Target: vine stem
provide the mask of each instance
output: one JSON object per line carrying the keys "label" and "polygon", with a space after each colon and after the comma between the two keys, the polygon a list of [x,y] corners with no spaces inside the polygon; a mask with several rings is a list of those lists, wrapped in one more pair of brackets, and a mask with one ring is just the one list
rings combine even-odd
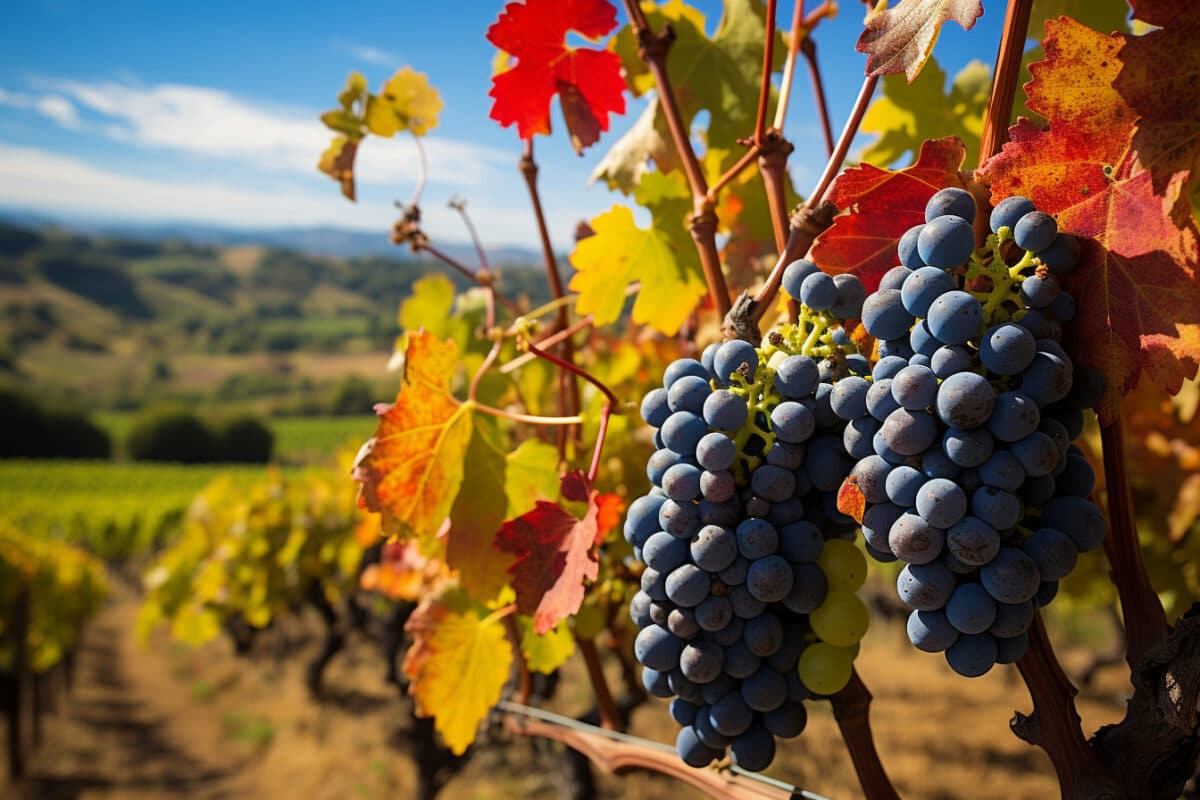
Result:
{"label": "vine stem", "polygon": [[472,270],[458,260],[433,245],[422,235],[422,239],[416,241],[413,246],[413,250],[422,250],[428,253],[477,284],[493,291],[496,299],[508,311],[515,316],[519,316],[521,312],[520,306],[510,298],[494,287],[491,273],[480,274]]}
{"label": "vine stem", "polygon": [[[549,283],[553,299],[558,300],[565,296],[558,264],[551,242],[537,184],[538,167],[534,159],[532,138],[525,140],[525,149],[519,167],[528,189],[535,214]],[[559,371],[559,415],[579,414],[578,386],[574,378],[566,371]],[[568,442],[577,435],[577,431],[564,429],[559,432],[558,447],[560,461],[565,459]],[[574,364],[574,342],[568,337],[558,347],[565,362]],[[557,328],[564,329],[568,327],[567,307],[563,305],[558,307]]]}
{"label": "vine stem", "polygon": [[814,93],[814,99],[826,145],[827,154],[832,156],[835,146],[823,82],[816,56],[816,42],[806,35],[801,45],[801,52],[807,62]]}
{"label": "vine stem", "polygon": [[1110,425],[1100,426],[1110,528],[1104,543],[1113,581],[1116,585],[1121,606],[1127,642],[1126,660],[1134,669],[1141,663],[1150,647],[1166,638],[1168,626],[1164,609],[1150,581],[1138,537],[1127,471],[1123,425],[1119,412]]}
{"label": "vine stem", "polygon": [[893,787],[881,762],[874,742],[869,719],[869,707],[873,697],[856,670],[852,670],[850,681],[845,687],[830,698],[835,718],[855,768],[866,800],[900,800]]}
{"label": "vine stem", "polygon": [[794,79],[794,71],[796,58],[798,54],[801,40],[808,35],[803,28],[805,5],[804,0],[795,0],[788,50],[783,69],[779,100],[773,122],[773,127],[778,130],[782,130],[786,116],[792,84]]}
{"label": "vine stem", "polygon": [[[536,344],[543,348],[555,346],[558,342],[594,325],[594,318],[591,314],[573,323],[570,327],[555,332],[538,341]],[[507,374],[518,369],[537,357],[531,353],[524,353],[501,366],[499,371],[503,374]]]}
{"label": "vine stem", "polygon": [[563,417],[559,416],[539,416],[506,411],[476,402],[472,404],[472,408],[483,413],[516,422],[538,425],[553,426],[560,426],[579,425],[585,420],[579,415]]}
{"label": "vine stem", "polygon": [[1010,0],[1007,7],[1003,32],[997,55],[992,89],[985,114],[983,130],[981,135],[980,164],[999,151],[1007,139],[1008,126],[1012,111],[1032,8],[1033,0]]}
{"label": "vine stem", "polygon": [[639,5],[639,0],[623,0],[623,4],[636,34],[640,56],[655,78],[660,104],[667,122],[673,143],[681,162],[693,199],[693,214],[690,221],[690,231],[700,259],[709,294],[720,317],[724,318],[731,306],[728,287],[723,274],[716,242],[717,221],[709,195],[706,179],[689,137],[666,67],[666,57],[675,35],[669,24],[657,35],[649,29],[647,20]]}
{"label": "vine stem", "polygon": [[517,702],[524,704],[528,703],[531,693],[531,677],[525,657],[521,647],[521,635],[514,616],[510,615],[503,618],[505,631],[513,650],[514,659],[518,668],[518,677]]}
{"label": "vine stem", "polygon": [[879,79],[874,76],[867,76],[862,85],[851,113],[845,124],[834,149],[819,180],[806,201],[806,208],[815,209],[824,201],[827,192],[843,163],[868,107]]}
{"label": "vine stem", "polygon": [[575,636],[576,644],[583,658],[596,699],[602,728],[606,730],[624,731],[626,727],[625,722],[615,702],[605,676],[597,647],[593,639]]}
{"label": "vine stem", "polygon": [[607,433],[608,425],[612,409],[618,405],[618,399],[611,389],[598,379],[580,367],[557,357],[533,344],[529,344],[529,351],[533,354],[544,359],[569,372],[573,373],[592,384],[605,395],[606,401],[602,408],[599,428],[587,477],[590,485],[594,481],[598,472],[601,454]]}
{"label": "vine stem", "polygon": [[1009,726],[1018,737],[1043,749],[1051,759],[1064,798],[1117,796],[1109,784],[1105,768],[1084,737],[1074,699],[1077,692],[1056,658],[1039,612],[1028,631],[1030,643],[1029,649],[1016,665],[1030,693],[1034,708],[1031,716],[1016,712]]}
{"label": "vine stem", "polygon": [[490,272],[490,264],[478,233],[468,212],[466,200],[461,198],[456,198],[449,201],[449,206],[458,212],[462,218],[475,248],[480,262],[481,269],[485,272]]}
{"label": "vine stem", "polygon": [[804,207],[792,215],[788,238],[780,256],[764,284],[751,299],[750,322],[757,325],[771,305],[778,292],[786,266],[793,261],[805,256],[818,235],[832,225],[837,209],[832,204],[826,203],[813,210]]}
{"label": "vine stem", "polygon": [[418,153],[420,171],[419,171],[417,184],[410,205],[415,207],[420,205],[420,199],[427,181],[428,175],[428,163],[427,156],[420,138],[415,132],[412,132],[412,136]]}
{"label": "vine stem", "polygon": [[767,0],[767,6],[765,18],[765,34],[764,55],[755,128],[753,140],[755,144],[762,146],[766,130],[767,107],[770,99],[771,76],[774,51],[774,42],[776,31],[776,22],[777,0]]}

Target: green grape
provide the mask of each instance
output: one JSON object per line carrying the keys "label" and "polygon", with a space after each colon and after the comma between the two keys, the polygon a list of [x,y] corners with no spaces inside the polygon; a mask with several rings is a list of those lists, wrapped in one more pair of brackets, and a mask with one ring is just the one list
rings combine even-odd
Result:
{"label": "green grape", "polygon": [[815,633],[827,643],[839,647],[849,647],[857,643],[864,636],[869,624],[869,612],[865,605],[852,591],[830,591],[824,601],[810,616],[810,623]]}
{"label": "green grape", "polygon": [[826,541],[816,562],[825,573],[831,591],[855,592],[865,583],[867,571],[867,563],[864,555],[853,543],[839,539]]}
{"label": "green grape", "polygon": [[853,656],[849,649],[836,647],[824,642],[819,642],[808,647],[800,656],[798,670],[801,681],[816,694],[827,695],[835,693],[846,685],[851,676]]}

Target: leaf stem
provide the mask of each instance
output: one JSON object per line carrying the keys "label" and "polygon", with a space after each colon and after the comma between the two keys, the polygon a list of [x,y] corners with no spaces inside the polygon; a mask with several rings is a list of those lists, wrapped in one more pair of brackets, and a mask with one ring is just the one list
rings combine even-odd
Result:
{"label": "leaf stem", "polygon": [[480,621],[480,627],[505,619],[517,611],[517,607],[515,603],[511,603],[495,610],[487,616]]}
{"label": "leaf stem", "polygon": [[428,174],[428,160],[420,137],[414,132],[411,133],[418,153],[419,171],[417,184],[410,205],[419,207],[421,196],[427,182]]}
{"label": "leaf stem", "polygon": [[1100,426],[1110,530],[1105,539],[1104,546],[1120,601],[1127,642],[1126,661],[1136,669],[1152,645],[1165,639],[1168,633],[1167,619],[1162,605],[1150,581],[1138,537],[1127,471],[1122,420],[1119,412],[1110,425]]}
{"label": "leaf stem", "polygon": [[1034,0],[1010,0],[1007,6],[1003,32],[997,54],[992,88],[985,114],[981,142],[979,160],[980,165],[1000,150],[1006,139],[1020,72],[1032,7]]}
{"label": "leaf stem", "polygon": [[814,210],[823,201],[828,190],[841,167],[868,107],[878,81],[878,77],[866,76],[849,118],[845,124],[824,171],[806,201],[806,206]]}
{"label": "leaf stem", "polygon": [[493,291],[496,299],[508,311],[515,316],[520,316],[521,308],[516,302],[509,298],[493,285],[494,276],[490,273],[477,273],[429,242],[427,237],[421,234],[421,239],[413,241],[412,248],[417,251],[425,251],[477,284]]}
{"label": "leaf stem", "polygon": [[571,372],[589,382],[605,395],[606,401],[602,408],[599,428],[588,475],[589,484],[594,481],[598,470],[601,453],[606,438],[609,419],[612,409],[619,405],[619,400],[609,387],[597,378],[577,365],[567,362],[540,348],[536,345],[530,343],[529,348],[530,353],[549,361],[564,370]]}
{"label": "leaf stem", "polygon": [[553,426],[565,426],[582,424],[584,420],[580,415],[563,417],[559,416],[542,416],[525,414],[507,411],[476,402],[472,402],[471,406],[475,410],[494,416],[512,421],[536,425]]}
{"label": "leaf stem", "polygon": [[763,65],[761,73],[760,90],[753,142],[759,145],[763,143],[766,130],[767,107],[770,100],[770,93],[774,44],[776,32],[776,22],[777,0],[767,0],[767,6],[765,18],[765,39]]}

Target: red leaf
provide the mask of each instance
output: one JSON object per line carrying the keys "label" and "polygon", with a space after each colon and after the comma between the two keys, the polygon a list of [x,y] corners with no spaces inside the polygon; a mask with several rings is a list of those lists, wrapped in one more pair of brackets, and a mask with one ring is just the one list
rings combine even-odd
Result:
{"label": "red leaf", "polygon": [[1028,86],[1029,107],[1047,118],[1050,128],[1044,132],[1023,121],[1010,131],[1011,141],[978,172],[991,183],[993,203],[1016,194],[1027,196],[1042,210],[1056,216],[1061,229],[1082,238],[1081,262],[1063,281],[1076,298],[1078,312],[1067,344],[1076,363],[1102,371],[1108,388],[1097,412],[1105,423],[1118,413],[1118,397],[1136,386],[1143,373],[1174,395],[1185,378],[1195,375],[1200,359],[1200,237],[1183,193],[1187,172],[1174,173],[1164,188],[1166,197],[1156,194],[1150,171],[1139,171],[1130,144],[1139,117],[1112,84],[1122,72],[1123,36],[1106,36],[1069,19],[1047,22],[1046,60],[1033,65],[1034,81]]}
{"label": "red leaf", "polygon": [[554,628],[560,620],[577,612],[584,599],[584,581],[596,581],[599,564],[596,548],[606,532],[600,523],[602,501],[606,524],[613,526],[610,496],[591,492],[587,513],[581,521],[555,503],[540,500],[533,510],[503,525],[496,538],[496,545],[501,550],[516,555],[516,562],[509,568],[519,613],[533,616],[535,632],[543,634]]}
{"label": "red leaf", "polygon": [[567,47],[565,40],[568,31],[575,30],[587,39],[602,37],[616,27],[616,8],[605,0],[530,0],[524,3],[509,3],[486,35],[490,42],[517,59],[516,66],[494,77],[490,96],[495,100],[489,116],[506,128],[516,122],[520,138],[529,140],[534,134],[550,134],[550,101],[555,93],[559,95],[572,143],[578,153],[598,140],[600,132],[608,130],[608,114],[623,114],[625,82],[621,74],[620,58],[610,51]]}
{"label": "red leaf", "polygon": [[816,241],[810,252],[810,258],[828,274],[852,272],[862,279],[869,293],[875,291],[883,274],[898,264],[897,245],[899,239],[910,227],[924,222],[925,205],[934,193],[949,186],[965,186],[966,182],[959,170],[966,157],[965,145],[956,136],[923,142],[916,164],[896,172],[866,163],[842,173],[831,186],[830,200],[844,211]]}

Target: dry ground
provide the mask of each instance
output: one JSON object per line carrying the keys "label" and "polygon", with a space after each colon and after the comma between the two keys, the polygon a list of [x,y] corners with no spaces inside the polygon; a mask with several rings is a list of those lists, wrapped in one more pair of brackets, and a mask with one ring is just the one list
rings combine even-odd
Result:
{"label": "dry ground", "polygon": [[[86,634],[74,690],[46,720],[45,740],[31,761],[30,777],[17,787],[0,782],[0,796],[24,800],[212,798],[412,798],[416,775],[402,735],[411,726],[410,707],[383,679],[382,663],[372,644],[356,641],[325,673],[329,699],[318,704],[303,689],[303,662],[316,646],[313,621],[283,624],[252,660],[237,659],[223,640],[192,652],[159,638],[143,649],[132,638],[137,596],[122,588]],[[973,682],[952,675],[941,659],[904,647],[900,628],[884,626],[870,632],[857,665],[876,698],[871,714],[877,743],[896,787],[905,798],[1050,798],[1058,796],[1048,758],[1009,734],[1008,721],[1014,708],[1029,711],[1029,700],[1013,668],[1003,668]],[[521,741],[483,748],[441,794],[448,800],[559,798],[563,794],[562,757],[556,746]],[[861,796],[827,704],[812,703],[809,727],[800,739],[783,745],[771,775],[833,799]],[[1119,718],[1128,686],[1121,668],[1102,670],[1094,687],[1081,695],[1079,706],[1086,731]],[[612,798],[676,798],[693,796],[693,791],[659,775],[600,776],[601,795]],[[553,707],[566,713],[581,714],[589,703],[583,669],[574,658]],[[655,700],[634,712],[632,733],[664,741],[674,737],[665,707]],[[1063,660],[1078,670],[1088,654],[1069,651]]]}

